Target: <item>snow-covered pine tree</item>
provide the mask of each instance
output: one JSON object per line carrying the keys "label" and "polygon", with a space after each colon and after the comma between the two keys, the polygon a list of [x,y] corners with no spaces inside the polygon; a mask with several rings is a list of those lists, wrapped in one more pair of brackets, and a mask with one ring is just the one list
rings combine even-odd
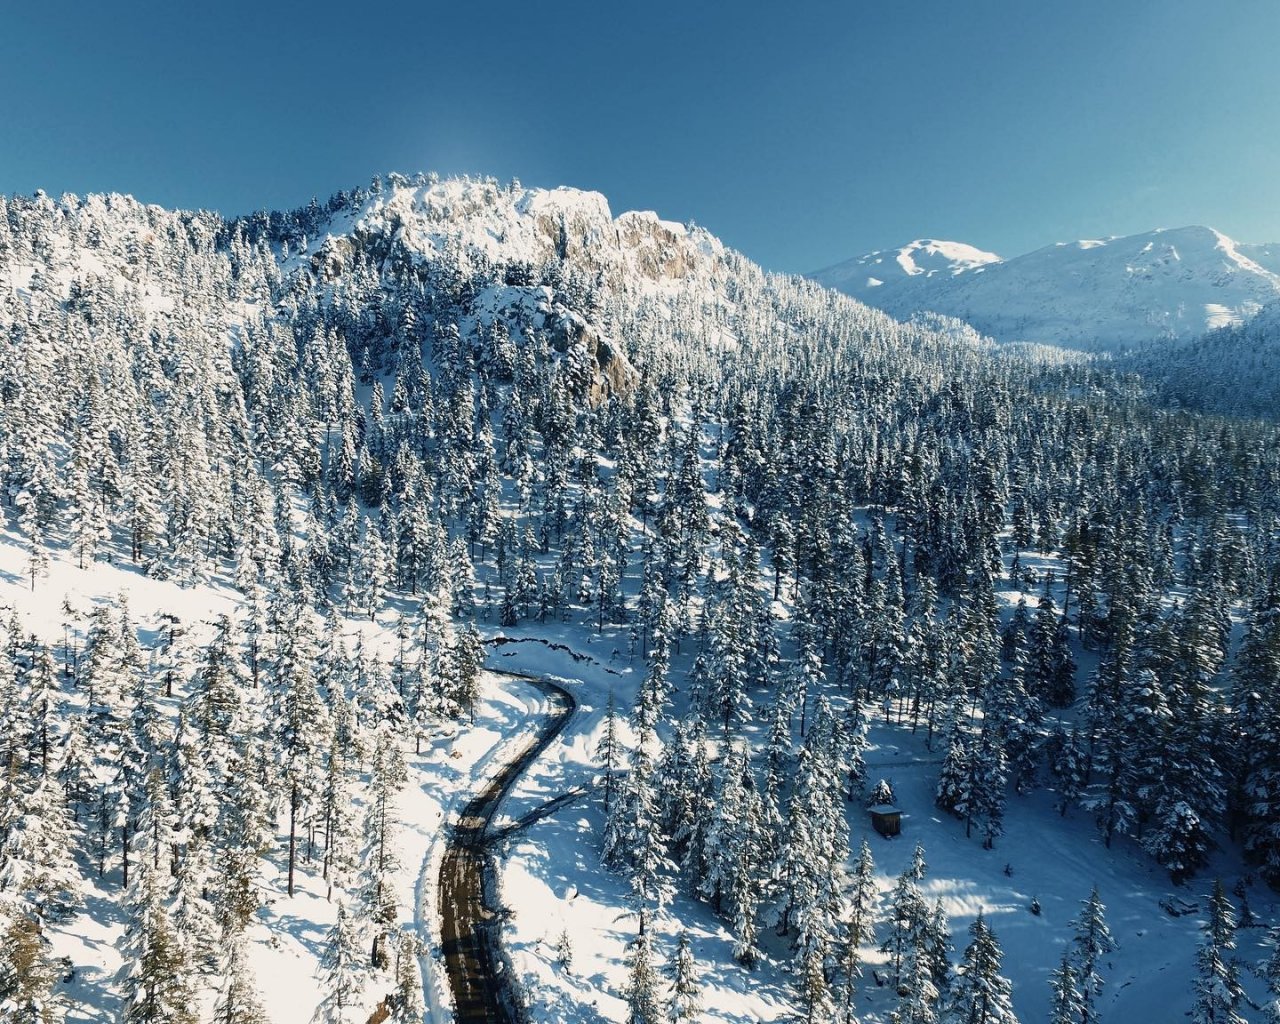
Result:
{"label": "snow-covered pine tree", "polygon": [[1003,953],[993,933],[981,912],[968,930],[973,938],[964,951],[962,961],[956,970],[956,977],[948,997],[944,1020],[948,1024],[1018,1024],[1010,1000],[1012,985],[1001,973]]}
{"label": "snow-covered pine tree", "polygon": [[621,758],[621,752],[618,731],[618,719],[614,697],[614,692],[611,688],[608,696],[601,738],[597,744],[595,754],[597,763],[603,771],[601,786],[605,813],[608,815],[614,798]]}
{"label": "snow-covered pine tree", "polygon": [[627,1015],[627,1024],[663,1024],[664,1016],[660,991],[660,979],[653,961],[651,931],[646,928],[642,913],[640,930],[630,946],[628,957],[628,979],[626,987]]}
{"label": "snow-covered pine tree", "polygon": [[874,875],[874,863],[870,845],[863,839],[846,898],[847,913],[842,936],[839,965],[844,977],[840,995],[840,1018],[846,1024],[856,1017],[855,1006],[859,981],[862,975],[862,946],[874,943],[875,910],[878,899],[878,889]]}
{"label": "snow-covered pine tree", "polygon": [[395,1024],[421,1024],[426,1015],[426,1006],[422,990],[422,974],[419,959],[423,951],[423,944],[416,934],[408,930],[401,930],[396,941],[394,969],[395,988],[394,997],[391,1001],[391,1015],[389,1019]]}
{"label": "snow-covered pine tree", "polygon": [[972,779],[971,756],[962,730],[957,726],[951,732],[940,772],[935,801],[938,807],[966,821],[971,820],[972,808]]}
{"label": "snow-covered pine tree", "polygon": [[902,995],[906,990],[906,978],[905,967],[916,937],[921,935],[928,926],[929,908],[918,885],[926,871],[922,846],[917,845],[912,863],[899,877],[890,898],[889,931],[879,950],[889,955],[889,968],[894,991]]}
{"label": "snow-covered pine tree", "polygon": [[1204,934],[1197,956],[1197,976],[1194,983],[1195,998],[1191,1014],[1194,1024],[1247,1024],[1247,1018],[1240,1012],[1246,998],[1240,977],[1240,968],[1234,957],[1236,921],[1234,911],[1220,879],[1215,881],[1208,905],[1208,918],[1203,926]]}
{"label": "snow-covered pine tree", "polygon": [[11,760],[5,779],[0,784],[0,901],[11,900],[24,913],[33,911],[40,922],[63,920],[82,905],[80,870],[74,858],[76,839],[73,821],[66,805],[66,792],[51,775],[44,775],[32,782],[22,777],[15,760]]}
{"label": "snow-covered pine tree", "polygon": [[1117,948],[1105,919],[1105,908],[1095,887],[1088,898],[1082,902],[1082,908],[1074,923],[1074,944],[1081,1005],[1080,1024],[1091,1024],[1098,1020],[1096,1005],[1105,981],[1099,972],[1102,966],[1102,959]]}
{"label": "snow-covered pine tree", "polygon": [[1061,815],[1065,816],[1069,808],[1077,802],[1086,785],[1088,770],[1088,757],[1080,738],[1078,726],[1073,726],[1071,732],[1066,732],[1060,725],[1050,736],[1046,743],[1049,759],[1049,768],[1053,777],[1057,794],[1055,805]]}
{"label": "snow-covered pine tree", "polygon": [[1082,996],[1077,983],[1078,977],[1072,958],[1070,947],[1064,949],[1060,965],[1050,974],[1051,1002],[1049,1024],[1076,1024],[1081,1018],[1083,1010]]}
{"label": "snow-covered pine tree", "polygon": [[8,1024],[63,1024],[66,1012],[66,1000],[57,988],[61,973],[51,954],[50,945],[37,917],[27,913],[21,904],[11,903],[0,909],[0,1013]]}
{"label": "snow-covered pine tree", "polygon": [[1275,926],[1268,932],[1267,943],[1271,951],[1262,964],[1258,973],[1266,988],[1267,998],[1262,1007],[1264,1024],[1280,1024],[1280,926]]}
{"label": "snow-covered pine tree", "polygon": [[1004,831],[1003,821],[1006,801],[1007,763],[1003,744],[992,728],[984,727],[970,759],[971,782],[970,821],[976,821],[982,834],[984,849],[992,849],[996,840]]}
{"label": "snow-covered pine tree", "polygon": [[328,934],[320,963],[320,990],[323,994],[312,1018],[313,1024],[359,1024],[366,1016],[362,1009],[361,998],[368,980],[368,959],[357,923],[348,911],[344,901],[339,900],[335,922]]}
{"label": "snow-covered pine tree", "polygon": [[667,1002],[666,1020],[671,1024],[679,1024],[698,1020],[702,1011],[701,994],[692,947],[687,931],[682,930],[678,937],[676,947],[668,964],[668,972],[671,977]]}
{"label": "snow-covered pine tree", "polygon": [[1237,783],[1235,801],[1241,821],[1245,849],[1259,864],[1259,872],[1273,885],[1280,884],[1280,583],[1271,583],[1256,602],[1233,666],[1233,705],[1240,736],[1235,746],[1238,752]]}
{"label": "snow-covered pine tree", "polygon": [[398,911],[393,878],[400,865],[396,852],[396,797],[407,781],[407,772],[395,737],[385,730],[376,741],[363,831],[366,842],[362,854],[360,897],[361,918],[372,935],[370,962],[374,967],[385,968],[392,962],[386,941],[394,928]]}
{"label": "snow-covered pine tree", "polygon": [[259,998],[245,938],[241,935],[234,935],[224,943],[219,971],[221,978],[211,1024],[269,1024]]}
{"label": "snow-covered pine tree", "polygon": [[197,1020],[197,992],[184,942],[173,926],[168,913],[167,865],[158,868],[152,855],[149,830],[137,832],[136,864],[126,899],[128,918],[122,950],[122,966],[119,980],[123,1010],[122,1024],[194,1024]]}
{"label": "snow-covered pine tree", "polygon": [[314,675],[314,643],[309,610],[295,610],[291,618],[283,623],[272,667],[271,702],[274,741],[279,752],[288,818],[287,858],[287,893],[294,896],[298,833],[305,814],[320,787],[320,767],[329,729],[328,714],[317,690]]}

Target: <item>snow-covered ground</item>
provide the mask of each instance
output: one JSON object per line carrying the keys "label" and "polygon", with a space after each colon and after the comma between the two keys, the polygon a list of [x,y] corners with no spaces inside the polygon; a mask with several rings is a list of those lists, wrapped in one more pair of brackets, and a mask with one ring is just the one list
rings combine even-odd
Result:
{"label": "snow-covered ground", "polygon": [[[1181,888],[1131,839],[1118,836],[1108,849],[1088,814],[1075,807],[1060,815],[1050,789],[1009,798],[1004,833],[992,850],[984,850],[979,836],[966,837],[964,824],[934,806],[942,749],[928,750],[923,728],[916,734],[877,715],[872,719],[866,755],[869,780],[889,779],[904,811],[902,835],[888,841],[873,830],[860,802],[847,807],[852,852],[866,839],[872,849],[883,903],[876,939],[862,950],[867,969],[862,1010],[864,1024],[888,1022],[896,1001],[890,988],[875,985],[872,970],[889,959],[877,949],[886,936],[889,893],[921,843],[930,867],[922,887],[928,900],[942,899],[957,955],[968,942],[967,928],[981,911],[996,933],[1005,952],[1004,972],[1013,983],[1013,1004],[1023,1022],[1047,1020],[1050,1004],[1049,974],[1058,965],[1082,902],[1096,886],[1118,947],[1102,970],[1107,983],[1098,1005],[1104,1021],[1173,1021],[1189,1012],[1207,894],[1217,877],[1231,893],[1241,882],[1258,925],[1238,932],[1238,956],[1245,965],[1263,960],[1266,926],[1280,922],[1280,898],[1251,876],[1234,849],[1219,850],[1206,870]],[[509,671],[549,676],[568,684],[579,701],[579,712],[561,737],[529,770],[504,805],[495,827],[510,826],[567,791],[589,791],[516,832],[498,847],[502,901],[510,912],[503,934],[535,1022],[626,1021],[627,948],[635,933],[635,919],[627,914],[627,880],[601,870],[599,856],[604,819],[600,796],[590,790],[609,691],[623,714],[640,676],[626,658],[576,660],[531,638],[535,631],[516,631],[526,642],[498,645],[490,664]],[[688,931],[698,961],[706,1021],[741,1022],[787,1020],[796,1012],[785,939],[762,939],[767,959],[751,972],[731,960],[731,934],[706,905],[681,894],[654,923],[659,957],[671,954],[680,930]],[[552,641],[592,655],[610,649],[611,639],[555,626]],[[1007,579],[1000,594],[1006,617],[1021,596],[1033,607],[1039,591],[1020,591]],[[1057,559],[1024,551],[1023,564],[1038,573],[1063,570]],[[1076,647],[1081,679],[1089,678],[1097,657]],[[573,961],[568,969],[560,965],[562,935],[568,935]],[[1245,984],[1259,1000],[1263,992],[1246,970]]]}
{"label": "snow-covered ground", "polygon": [[[626,880],[602,870],[598,859],[604,812],[593,784],[595,755],[610,691],[625,716],[644,665],[628,661],[621,629],[549,624],[499,632],[506,642],[493,643],[476,721],[407,754],[411,780],[399,799],[397,898],[403,925],[416,927],[428,943],[423,962],[431,1021],[451,1020],[447,985],[439,969],[435,885],[450,815],[500,758],[505,739],[518,735],[544,710],[535,690],[496,672],[543,676],[562,681],[580,705],[565,732],[527,772],[500,809],[494,828],[511,828],[532,816],[497,845],[501,900],[509,910],[502,936],[534,1022],[625,1021],[626,954],[636,926],[626,911]],[[1176,1021],[1189,1009],[1205,894],[1216,876],[1232,891],[1241,878],[1260,925],[1280,920],[1276,895],[1253,883],[1232,851],[1219,851],[1210,868],[1180,889],[1132,841],[1119,837],[1109,850],[1081,810],[1059,815],[1048,791],[1009,799],[1005,834],[990,852],[933,803],[941,752],[926,749],[923,735],[874,719],[867,752],[870,779],[889,778],[904,812],[902,836],[887,841],[874,832],[860,804],[848,805],[851,849],[870,842],[884,899],[920,842],[930,866],[922,888],[929,899],[942,898],[957,950],[964,948],[968,924],[982,911],[1001,941],[1020,1020],[1044,1020],[1049,1006],[1048,972],[1056,966],[1082,899],[1097,886],[1119,947],[1104,968],[1103,1020]],[[169,615],[199,633],[238,602],[225,579],[191,589],[147,578],[128,565],[97,562],[84,571],[56,551],[48,574],[31,591],[19,540],[11,534],[0,537],[0,606],[16,609],[25,627],[60,649],[66,607],[83,623],[92,606],[125,594],[144,645],[157,642]],[[251,929],[253,964],[268,1015],[277,1024],[308,1022],[318,997],[316,973],[324,938],[336,912],[317,873],[301,871],[297,895],[287,898],[278,860],[263,878],[270,895]],[[688,931],[699,966],[707,1021],[740,1022],[786,1020],[795,1010],[785,940],[765,934],[765,961],[752,972],[732,962],[730,933],[705,905],[680,894],[653,923],[660,958],[671,955],[679,931]],[[116,872],[89,886],[84,912],[57,928],[53,945],[76,965],[72,1022],[90,1024],[114,1019],[117,1007],[112,985],[123,927],[115,903]],[[862,998],[864,1023],[887,1021],[895,1000],[888,988],[875,986],[871,969],[885,959],[875,947],[885,934],[882,923],[876,943],[863,950],[869,968]],[[346,621],[372,641],[391,644],[392,609],[375,622]],[[1262,959],[1263,927],[1239,932],[1239,955],[1246,964]],[[562,933],[573,949],[570,968],[559,964]],[[536,812],[566,793],[574,797],[540,818]],[[1174,918],[1161,904],[1171,899],[1190,912]],[[1003,591],[1006,608],[1019,592]]]}
{"label": "snow-covered ground", "polygon": [[[401,827],[396,834],[396,898],[402,925],[417,927],[428,948],[422,959],[425,989],[432,1020],[445,1021],[452,1017],[446,979],[437,967],[436,881],[450,816],[462,798],[477,789],[501,747],[541,710],[535,693],[518,682],[486,672],[474,725],[460,726],[424,744],[421,755],[405,750],[409,781],[397,800]],[[54,552],[47,575],[32,588],[25,572],[25,554],[15,534],[0,535],[0,611],[16,610],[24,628],[61,653],[65,641],[75,646],[83,637],[61,630],[69,607],[81,623],[93,607],[125,596],[144,648],[156,643],[173,615],[198,637],[209,633],[216,616],[235,611],[239,598],[224,579],[189,589],[145,576],[130,565],[98,562],[82,570],[63,552]],[[249,928],[253,969],[268,1018],[275,1024],[307,1024],[319,999],[318,965],[327,933],[336,918],[336,903],[329,901],[324,880],[304,866],[298,873],[295,896],[288,897],[282,865],[270,859],[260,880],[267,895],[264,907]],[[119,871],[111,869],[102,880],[87,881],[84,911],[57,926],[51,937],[55,955],[69,959],[76,973],[66,990],[71,1000],[70,1024],[95,1024],[117,1018],[118,1002],[113,983],[122,963],[119,948],[125,929],[119,909]],[[393,641],[390,613],[377,623],[349,619],[350,630],[389,646]],[[370,1008],[385,993],[368,992]]]}
{"label": "snow-covered ground", "polygon": [[[865,1024],[888,1021],[896,1000],[888,987],[875,987],[870,970],[888,959],[877,947],[885,937],[889,891],[910,862],[917,842],[924,846],[929,869],[922,887],[928,900],[942,899],[957,952],[969,941],[966,930],[981,910],[1001,941],[1015,1009],[1025,1023],[1048,1019],[1050,971],[1058,965],[1083,899],[1097,886],[1118,948],[1105,967],[1106,987],[1099,1005],[1105,1021],[1173,1021],[1190,1009],[1204,899],[1216,876],[1230,892],[1245,872],[1233,853],[1220,853],[1207,871],[1180,889],[1133,841],[1118,839],[1107,849],[1090,819],[1077,809],[1060,816],[1048,791],[1009,799],[1005,834],[989,852],[978,837],[966,838],[964,824],[938,810],[933,802],[942,750],[928,751],[920,734],[879,720],[871,727],[867,757],[870,780],[890,779],[904,813],[902,834],[888,841],[874,831],[860,803],[849,806],[850,844],[855,854],[864,838],[871,846],[883,899],[876,941],[863,950],[868,967],[862,1010]],[[569,804],[511,837],[501,849],[502,899],[511,912],[504,934],[536,1022],[624,1021],[627,944],[634,938],[635,920],[625,914],[627,883],[598,866],[603,817],[598,795]],[[752,972],[731,961],[732,936],[706,905],[681,896],[654,923],[661,956],[670,955],[680,930],[688,930],[700,968],[706,1021],[740,1022],[786,1020],[795,1012],[783,939],[766,946],[767,960]],[[591,753],[599,736],[604,701],[588,707],[591,695],[607,691],[609,681],[581,668],[583,702],[579,717],[539,763],[505,807],[510,822],[569,788],[585,785],[592,776]],[[1280,901],[1259,883],[1246,890],[1260,924],[1280,920]],[[1263,926],[1238,932],[1241,960],[1255,964],[1263,958]],[[567,932],[573,952],[571,969],[560,967],[558,942]],[[1199,909],[1173,918],[1160,904],[1168,898]],[[544,658],[532,659],[520,671],[552,671]],[[1042,907],[1038,916],[1029,909],[1034,898]]]}

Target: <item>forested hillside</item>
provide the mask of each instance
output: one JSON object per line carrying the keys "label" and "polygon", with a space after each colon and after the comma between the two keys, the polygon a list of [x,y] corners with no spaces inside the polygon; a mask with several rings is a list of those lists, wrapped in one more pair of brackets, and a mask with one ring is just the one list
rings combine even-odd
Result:
{"label": "forested hillside", "polygon": [[[610,210],[597,194],[394,176],[299,210],[240,218],[168,211],[119,196],[0,198],[0,490],[5,611],[0,676],[0,1006],[16,1020],[251,1021],[267,1020],[252,966],[301,889],[335,910],[313,952],[320,979],[296,1020],[365,1021],[378,1004],[397,1022],[424,1019],[419,940],[389,852],[413,823],[404,791],[437,741],[463,742],[481,710],[486,641],[506,630],[568,637],[622,667],[596,767],[602,864],[626,881],[633,945],[624,1000],[633,1020],[655,1021],[670,1009],[651,926],[680,892],[718,914],[742,970],[773,964],[804,1021],[854,1020],[867,988],[888,983],[866,1020],[1015,1020],[969,1013],[986,992],[1009,1002],[997,942],[981,913],[960,942],[919,892],[924,852],[890,895],[874,889],[868,852],[851,849],[849,822],[894,799],[864,762],[873,720],[936,751],[936,809],[986,857],[1002,847],[1008,805],[1047,793],[1085,843],[1134,844],[1177,885],[1209,886],[1214,857],[1243,860],[1253,880],[1208,902],[1199,987],[1183,986],[1199,1021],[1250,1019],[1247,999],[1280,1001],[1280,957],[1255,986],[1231,962],[1232,933],[1280,887],[1280,430],[1274,422],[1172,410],[1133,369],[1043,351],[999,349],[956,321],[922,316],[905,324],[804,279],[769,275],[698,228]],[[1095,893],[1053,978],[1054,1022],[1093,1022],[1108,938]],[[65,937],[100,929],[119,946],[119,973],[74,974]],[[693,1017],[692,981],[672,1004]]]}

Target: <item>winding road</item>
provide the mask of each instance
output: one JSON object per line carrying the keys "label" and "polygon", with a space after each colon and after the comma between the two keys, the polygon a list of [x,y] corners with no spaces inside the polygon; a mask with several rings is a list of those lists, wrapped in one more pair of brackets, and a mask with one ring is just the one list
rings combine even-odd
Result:
{"label": "winding road", "polygon": [[517,1000],[502,969],[500,949],[501,920],[497,909],[487,904],[486,895],[496,892],[496,865],[486,846],[493,817],[501,802],[527,767],[549,746],[570,720],[577,703],[567,690],[544,679],[501,673],[538,689],[551,703],[550,713],[538,723],[532,723],[526,740],[516,748],[482,790],[466,804],[450,833],[439,876],[438,899],[443,953],[458,1024],[488,1022],[515,1024],[519,1020]]}

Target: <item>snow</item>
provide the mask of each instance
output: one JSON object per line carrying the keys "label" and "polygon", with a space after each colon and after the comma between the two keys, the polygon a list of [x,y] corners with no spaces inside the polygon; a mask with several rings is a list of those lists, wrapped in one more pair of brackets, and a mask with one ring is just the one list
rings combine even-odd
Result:
{"label": "snow", "polygon": [[862,299],[864,290],[888,285],[890,290],[904,278],[950,276],[1001,262],[999,255],[959,242],[919,238],[898,249],[872,252],[811,275],[820,282]]}
{"label": "snow", "polygon": [[686,273],[699,272],[702,277],[725,250],[707,234],[661,218],[652,211],[625,212],[615,219],[603,194],[564,187],[545,189],[501,186],[491,180],[452,179],[428,185],[395,187],[370,197],[360,209],[336,214],[309,254],[295,253],[281,264],[287,274],[308,265],[326,247],[348,236],[387,231],[421,259],[430,260],[452,244],[465,252],[477,252],[500,264],[520,260],[539,266],[563,250],[589,267],[613,273],[641,294],[668,295],[679,289],[679,282],[657,271],[674,258]]}
{"label": "snow", "polygon": [[[626,947],[635,925],[626,913],[626,882],[598,865],[602,814],[594,783],[594,753],[610,691],[624,715],[640,677],[623,654],[625,630],[551,624],[509,631],[493,649],[476,720],[437,738],[419,755],[408,755],[411,783],[399,798],[400,919],[428,939],[423,969],[432,1021],[450,1020],[448,989],[437,966],[436,881],[452,815],[545,708],[529,687],[499,671],[554,677],[572,690],[580,706],[565,731],[515,787],[494,821],[511,832],[498,846],[505,943],[535,1021],[623,1020]],[[1244,873],[1235,856],[1223,852],[1190,889],[1175,890],[1136,845],[1122,837],[1108,850],[1081,811],[1058,815],[1049,792],[1009,800],[1005,835],[990,852],[932,804],[941,752],[927,750],[922,737],[876,718],[867,753],[870,774],[892,780],[904,831],[891,841],[878,836],[859,802],[847,808],[852,849],[865,839],[874,850],[881,892],[887,892],[920,841],[930,864],[924,893],[942,899],[958,947],[972,918],[984,912],[1004,946],[1015,1006],[1025,1021],[1044,1019],[1048,979],[1081,901],[1096,884],[1121,947],[1108,965],[1104,1018],[1170,1019],[1187,1008],[1205,889],[1215,874],[1232,886]],[[718,242],[645,211],[612,218],[603,196],[571,190],[505,190],[491,183],[454,181],[418,188],[396,188],[333,220],[326,243],[396,222],[399,239],[424,260],[453,243],[509,258],[544,259],[559,244],[580,246],[584,262],[627,277],[633,287],[658,300],[659,315],[674,316],[680,277],[649,275],[650,260],[671,261],[702,282],[714,280]],[[1196,229],[1057,245],[1010,262],[961,244],[927,240],[856,262],[867,286],[890,295],[910,280],[945,295],[1005,289],[1007,317],[1065,279],[1075,281],[1074,302],[1097,296],[1096,322],[1114,313],[1119,279],[1131,301],[1187,295],[1212,271],[1226,276],[1199,306],[1179,298],[1178,318],[1235,324],[1254,306],[1232,297],[1243,282],[1275,274],[1220,233]],[[80,614],[124,592],[145,643],[155,643],[163,615],[176,615],[198,634],[240,601],[224,577],[191,589],[148,578],[128,563],[97,562],[82,570],[56,551],[49,574],[31,591],[18,536],[0,534],[0,604],[16,607],[28,628],[59,645],[64,604]],[[785,941],[765,936],[765,961],[752,973],[732,963],[728,931],[706,906],[682,895],[654,923],[661,959],[669,955],[679,930],[690,932],[710,1021],[788,1020],[795,1012]],[[266,879],[272,897],[251,928],[253,960],[270,1020],[285,1024],[311,1019],[318,952],[335,912],[320,881],[304,870],[296,897],[286,898],[277,864]],[[54,947],[80,967],[75,984],[93,1006],[71,1019],[86,1022],[115,1016],[110,988],[121,930],[111,879],[90,891],[87,911],[56,930]],[[577,315],[556,306],[551,288],[496,286],[477,304],[486,316],[517,305],[548,318]],[[864,1022],[887,1021],[893,996],[867,982]],[[393,609],[373,623],[348,621],[344,627],[388,647]],[[1076,323],[1065,299],[1035,321],[1027,305],[1023,323]],[[1276,899],[1256,887],[1249,890],[1256,914],[1276,920]],[[564,931],[576,954],[571,970],[559,966],[554,946]],[[157,317],[172,309],[172,299],[149,291],[143,305]],[[1178,918],[1161,909],[1171,896],[1198,909]],[[738,341],[728,327],[710,336],[711,344],[730,347]],[[1242,954],[1255,961],[1256,933],[1241,933]],[[1171,329],[1154,306],[1140,326]],[[23,290],[31,281],[18,267],[8,285]],[[1024,564],[1061,566],[1024,552]],[[871,946],[863,953],[873,966],[884,959]],[[310,259],[297,253],[289,259],[299,271]],[[718,512],[724,497],[715,493],[707,505]],[[981,339],[956,321],[956,334]],[[1085,679],[1091,661],[1077,652]],[[1020,594],[1004,591],[1007,608]]]}
{"label": "snow", "polygon": [[[523,684],[486,672],[475,722],[425,743],[422,755],[405,752],[411,781],[398,798],[401,825],[396,838],[400,868],[395,887],[403,924],[416,926],[428,943],[423,959],[424,987],[433,1022],[453,1020],[447,982],[433,960],[439,949],[435,891],[448,820],[461,799],[476,789],[505,744],[541,709]],[[85,622],[91,609],[124,594],[145,649],[158,641],[167,616],[174,616],[197,637],[207,637],[216,618],[239,607],[239,596],[224,578],[187,590],[172,582],[152,579],[128,563],[98,561],[81,570],[64,551],[53,551],[48,575],[38,580],[33,591],[25,574],[25,549],[15,532],[0,533],[0,611],[16,610],[25,627],[61,653],[64,605],[74,610],[76,621]],[[281,866],[273,863],[265,875],[266,905],[249,928],[253,967],[268,1018],[277,1024],[308,1024],[318,998],[316,972],[326,935],[336,916],[336,904],[327,901],[324,881],[306,869],[298,871],[295,896],[286,897]],[[111,985],[121,963],[118,947],[124,928],[118,905],[118,873],[110,871],[104,882],[88,884],[85,911],[58,926],[52,936],[54,955],[69,958],[77,970],[69,990],[76,998],[70,1024],[87,1024],[114,1017],[116,1001]],[[377,623],[351,620],[347,627],[390,651],[394,615],[388,610]],[[383,993],[371,994],[371,1007]]]}
{"label": "snow", "polygon": [[[1083,899],[1097,886],[1119,947],[1103,970],[1107,982],[1099,1005],[1103,1020],[1166,1020],[1189,1011],[1205,898],[1214,877],[1222,877],[1229,892],[1247,873],[1234,853],[1222,853],[1187,887],[1177,888],[1135,842],[1121,837],[1108,850],[1087,814],[1075,808],[1060,816],[1051,790],[1009,798],[1005,833],[988,852],[977,835],[966,839],[964,824],[937,809],[933,801],[942,749],[927,750],[923,735],[875,717],[866,754],[869,777],[890,779],[902,814],[902,835],[887,840],[873,830],[869,812],[858,802],[847,807],[853,856],[864,838],[874,851],[883,922],[889,892],[920,842],[930,868],[922,887],[929,902],[941,897],[957,951],[967,942],[966,929],[981,911],[1005,949],[1004,972],[1013,983],[1013,1005],[1022,1021],[1044,1020],[1049,1013],[1049,972],[1057,966]],[[578,661],[537,641],[535,631],[514,630],[526,642],[499,645],[489,663],[494,668],[555,678],[572,688],[580,709],[559,740],[531,767],[501,809],[494,827],[507,828],[561,793],[587,788],[588,793],[510,836],[499,846],[501,899],[508,911],[503,936],[535,1024],[567,1024],[578,1021],[625,1021],[626,952],[636,924],[626,913],[627,882],[598,866],[603,819],[599,795],[589,792],[608,693],[613,689],[620,708],[640,678],[624,659]],[[785,941],[764,936],[766,959],[752,972],[732,961],[730,934],[705,905],[680,894],[653,924],[658,956],[664,963],[682,929],[690,933],[700,974],[706,1022],[787,1021],[795,1013]],[[877,948],[886,933],[882,923],[876,941],[862,951],[867,967],[861,1019],[867,1024],[887,1022],[896,1002],[890,990],[874,986],[870,971],[888,960]],[[610,641],[573,628],[553,627],[549,639],[583,652],[606,650]],[[1252,908],[1262,921],[1278,919],[1280,900],[1256,883],[1248,889]],[[1260,959],[1263,928],[1239,932],[1241,952],[1249,963]],[[1022,561],[1038,571],[1063,569],[1056,557],[1024,552]],[[1006,589],[1000,595],[1007,615],[1022,596],[1033,606],[1039,594]],[[559,965],[557,944],[567,933],[574,955],[569,971]],[[1174,898],[1196,905],[1193,912],[1174,918],[1161,906]],[[1080,678],[1087,678],[1095,658],[1079,650]],[[1029,910],[1033,898],[1041,905],[1039,916]]]}
{"label": "snow", "polygon": [[[400,797],[398,896],[403,923],[415,925],[429,942],[423,965],[432,1022],[451,1020],[447,987],[435,964],[438,945],[434,887],[450,816],[544,708],[532,688],[498,672],[550,676],[572,689],[580,707],[562,735],[522,778],[494,821],[496,829],[508,829],[565,793],[581,793],[497,844],[501,901],[509,910],[502,937],[535,1022],[624,1021],[625,953],[635,925],[626,913],[626,880],[601,870],[598,857],[602,820],[593,756],[610,690],[624,711],[640,677],[620,651],[621,634],[552,623],[507,631],[492,648],[477,720],[408,757],[411,782]],[[1023,1021],[1044,1020],[1048,1006],[1048,972],[1056,965],[1081,901],[1096,885],[1120,948],[1109,960],[1101,1006],[1104,1020],[1172,1020],[1188,1009],[1206,890],[1216,876],[1231,890],[1245,872],[1233,853],[1221,852],[1189,888],[1176,889],[1135,843],[1121,837],[1108,850],[1082,811],[1059,815],[1047,790],[1009,800],[1005,833],[990,852],[932,804],[940,752],[927,750],[923,737],[875,716],[866,755],[870,775],[891,780],[902,816],[902,835],[880,838],[860,803],[847,807],[852,849],[866,839],[876,860],[878,887],[886,894],[921,842],[930,868],[922,886],[928,899],[941,898],[957,948],[975,915],[983,912],[1004,948],[1015,1008]],[[190,589],[145,577],[129,564],[98,562],[83,570],[56,551],[48,575],[30,590],[19,539],[11,533],[0,536],[0,603],[17,608],[28,626],[56,644],[48,626],[61,620],[64,600],[80,612],[125,591],[144,640],[154,640],[162,614],[174,614],[198,629],[238,602],[225,579]],[[785,941],[765,936],[765,961],[753,972],[732,962],[730,934],[706,906],[681,895],[654,923],[659,958],[666,960],[681,929],[690,933],[709,1022],[781,1021],[795,1013]],[[320,881],[304,870],[296,897],[286,898],[278,868],[265,879],[273,894],[251,929],[253,965],[271,1021],[298,1024],[311,1019],[319,950],[335,912]],[[121,922],[112,907],[113,890],[91,888],[86,912],[57,929],[54,950],[77,963],[76,993],[90,996],[94,1010],[77,1009],[74,1024],[110,1019],[115,1005],[108,986],[117,966]],[[861,1009],[865,1024],[884,1024],[895,1000],[887,989],[875,987],[869,971],[886,960],[873,945],[863,951],[869,969]],[[1255,885],[1248,891],[1254,911],[1262,921],[1277,919],[1276,897]],[[1261,929],[1240,931],[1240,953],[1247,962],[1260,959]],[[391,613],[376,622],[348,624],[386,642]],[[565,932],[574,951],[570,970],[559,965],[556,945]],[[1034,569],[1057,568],[1054,557],[1024,554]],[[1022,594],[1008,587],[1000,595],[1007,611]],[[1191,910],[1172,917],[1164,905]]]}
{"label": "snow", "polygon": [[1152,341],[1193,338],[1213,328],[1242,323],[1268,302],[1280,298],[1280,247],[1240,245],[1213,228],[1193,226],[1126,236],[1056,243],[1006,261],[959,243],[916,241],[892,254],[872,253],[810,275],[816,280],[902,318],[925,309],[963,319],[979,331],[1004,342],[1029,342],[1087,349],[1128,347]]}

